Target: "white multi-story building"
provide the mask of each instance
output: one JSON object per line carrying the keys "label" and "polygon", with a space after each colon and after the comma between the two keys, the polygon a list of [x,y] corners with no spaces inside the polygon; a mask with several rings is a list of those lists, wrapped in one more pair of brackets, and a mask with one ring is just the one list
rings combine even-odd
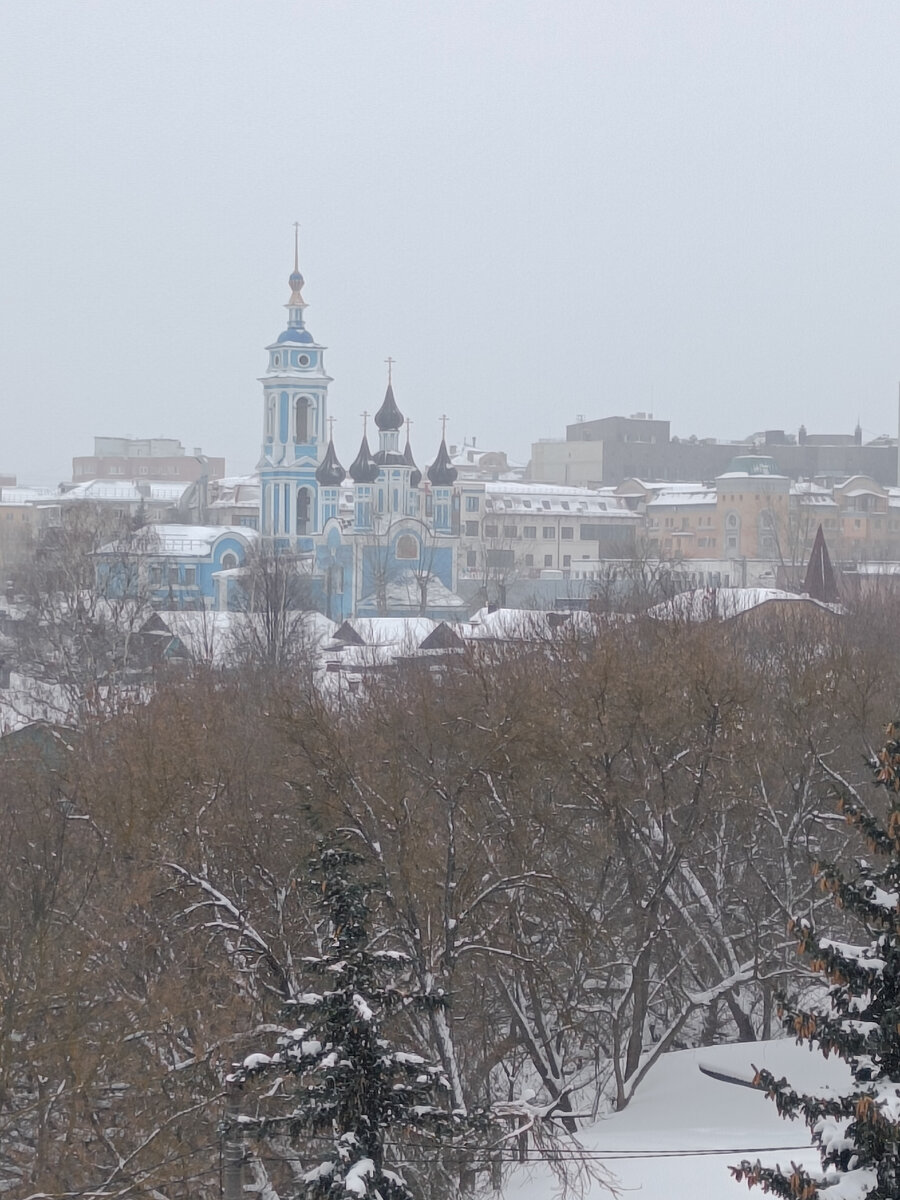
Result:
{"label": "white multi-story building", "polygon": [[572,572],[579,561],[632,556],[635,552],[637,531],[641,524],[641,515],[630,511],[620,499],[608,491],[511,481],[482,483],[462,480],[457,483],[460,509],[459,578],[488,579],[509,576],[540,578],[543,572]]}

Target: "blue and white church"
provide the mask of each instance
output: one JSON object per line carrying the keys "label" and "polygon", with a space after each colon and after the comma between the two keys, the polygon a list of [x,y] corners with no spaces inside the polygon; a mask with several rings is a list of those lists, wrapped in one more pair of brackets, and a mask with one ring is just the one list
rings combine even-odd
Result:
{"label": "blue and white church", "polygon": [[365,424],[360,447],[347,473],[340,463],[332,440],[327,391],[332,380],[325,370],[324,349],[307,328],[296,236],[294,268],[290,276],[287,327],[267,349],[267,369],[262,378],[262,447],[258,467],[260,486],[260,538],[263,548],[291,557],[308,581],[312,604],[335,621],[352,616],[424,615],[451,619],[464,614],[464,604],[456,594],[456,566],[460,524],[456,477],[443,434],[435,459],[424,474],[417,468],[409,440],[409,427],[395,399],[390,359],[386,394],[374,417],[379,444],[373,452]]}
{"label": "blue and white church", "polygon": [[[140,557],[152,604],[161,608],[244,609],[249,594],[247,564],[254,551],[284,557],[299,577],[304,602],[337,622],[352,616],[428,616],[440,619],[460,619],[466,607],[456,592],[460,526],[456,474],[443,435],[434,461],[424,474],[416,467],[405,421],[394,395],[390,366],[385,397],[374,417],[379,443],[373,452],[365,424],[359,450],[347,473],[337,458],[328,413],[329,376],[324,363],[325,349],[308,330],[296,238],[293,270],[290,275],[287,326],[266,350],[267,363],[262,382],[262,445],[258,465],[260,500],[258,530],[242,526],[148,526]],[[114,543],[99,552],[97,574],[108,591],[111,580],[122,593],[130,587],[122,572],[123,546]]]}

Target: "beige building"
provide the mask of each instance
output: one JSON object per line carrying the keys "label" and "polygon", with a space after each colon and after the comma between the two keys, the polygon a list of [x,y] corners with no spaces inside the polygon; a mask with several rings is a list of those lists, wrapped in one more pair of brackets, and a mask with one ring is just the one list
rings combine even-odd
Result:
{"label": "beige building", "polygon": [[527,473],[531,482],[557,485],[598,488],[603,477],[603,441],[587,442],[545,439],[532,444],[532,459]]}
{"label": "beige building", "polygon": [[225,458],[203,456],[201,448],[195,446],[190,456],[178,439],[158,438],[135,439],[127,438],[94,437],[94,455],[73,458],[73,482],[80,484],[91,480],[120,479],[153,481],[190,482],[223,477],[225,472]]}
{"label": "beige building", "polygon": [[0,490],[0,569],[8,570],[22,564],[30,556],[42,530],[50,525],[59,523],[60,511],[55,491],[51,489],[2,486]]}

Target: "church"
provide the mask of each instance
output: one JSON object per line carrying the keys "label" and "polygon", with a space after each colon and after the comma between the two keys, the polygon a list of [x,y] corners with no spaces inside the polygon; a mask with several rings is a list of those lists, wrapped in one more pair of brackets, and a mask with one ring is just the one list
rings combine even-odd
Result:
{"label": "church", "polygon": [[[152,602],[159,607],[210,607],[218,610],[247,608],[253,557],[288,563],[300,602],[339,622],[350,616],[426,616],[450,620],[463,618],[467,608],[456,592],[460,499],[454,485],[457,476],[443,434],[434,460],[423,473],[416,465],[409,439],[409,428],[395,398],[390,371],[383,401],[373,417],[378,442],[374,450],[364,425],[359,451],[346,471],[339,461],[331,435],[325,349],[309,332],[295,235],[294,268],[290,276],[286,327],[266,349],[266,369],[262,379],[262,443],[258,466],[260,497],[258,531],[238,526],[155,526],[144,551]],[[114,562],[122,546],[105,547],[100,570],[108,587],[116,573]]]}

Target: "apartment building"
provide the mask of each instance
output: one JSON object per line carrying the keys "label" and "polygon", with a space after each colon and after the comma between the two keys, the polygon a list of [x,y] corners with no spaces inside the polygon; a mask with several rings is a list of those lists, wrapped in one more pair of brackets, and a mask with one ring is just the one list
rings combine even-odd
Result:
{"label": "apartment building", "polygon": [[463,481],[457,485],[460,496],[459,574],[462,579],[492,578],[504,573],[537,578],[544,572],[569,572],[578,561],[633,556],[637,546],[637,532],[642,522],[640,514],[633,512],[612,492],[600,493],[586,489],[523,483],[514,481],[479,483]]}

